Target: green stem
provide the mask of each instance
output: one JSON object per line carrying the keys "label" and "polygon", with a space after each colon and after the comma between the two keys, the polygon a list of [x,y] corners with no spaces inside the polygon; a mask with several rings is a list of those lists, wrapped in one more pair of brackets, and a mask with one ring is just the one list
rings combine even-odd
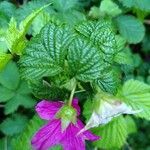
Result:
{"label": "green stem", "polygon": [[71,92],[68,104],[70,107],[72,104],[72,102],[75,91],[76,87],[76,82]]}

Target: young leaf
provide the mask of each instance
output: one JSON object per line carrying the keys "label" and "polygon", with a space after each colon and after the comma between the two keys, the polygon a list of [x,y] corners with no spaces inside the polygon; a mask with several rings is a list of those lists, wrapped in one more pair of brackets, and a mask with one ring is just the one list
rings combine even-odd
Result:
{"label": "young leaf", "polygon": [[9,27],[6,33],[6,37],[5,37],[8,47],[11,52],[11,53],[15,53],[19,55],[21,55],[24,48],[25,48],[26,44],[26,40],[25,35],[29,28],[31,24],[34,19],[45,7],[49,6],[50,5],[46,5],[44,6],[30,14],[29,16],[25,18],[25,20],[20,23],[19,28],[18,30],[17,27],[17,23],[15,19],[13,17],[11,20],[9,24]]}
{"label": "young leaf", "polygon": [[126,82],[125,83],[122,88],[118,93],[118,95],[122,101],[123,101],[133,108],[135,110],[141,110],[141,112],[134,115],[136,115],[136,116],[144,118],[149,120],[150,118],[150,86],[142,82],[134,80],[129,80]]}
{"label": "young leaf", "polygon": [[70,71],[72,75],[73,76],[80,80],[84,81],[88,81],[96,79],[99,75],[103,68],[103,62],[99,53],[91,44],[86,41],[81,39],[82,38],[77,38],[79,39],[74,40],[70,47],[69,46],[68,57],[68,62]]}
{"label": "young leaf", "polygon": [[118,17],[117,16],[116,21],[117,25],[119,29],[120,34],[130,43],[136,44],[137,43],[141,42],[144,37],[145,33],[145,28],[141,21],[136,18],[134,16],[124,15],[123,15]]}
{"label": "young leaf", "polygon": [[101,140],[94,142],[94,145],[98,147],[98,148],[107,149],[117,149],[121,148],[124,144],[126,140],[128,134],[127,129],[126,123],[125,119],[121,116],[117,118],[116,118],[111,122],[104,126],[103,126],[96,128],[93,130],[95,134],[101,136],[102,138]]}
{"label": "young leaf", "polygon": [[33,38],[25,50],[25,56],[23,56],[20,62],[21,66],[22,77],[28,79],[41,79],[42,77],[51,76],[58,74],[63,71],[64,67],[65,58],[67,53],[67,49],[72,39],[72,37],[68,28],[58,26],[52,23],[50,23],[43,28],[40,34]]}
{"label": "young leaf", "polygon": [[34,116],[29,123],[27,127],[24,131],[18,138],[14,139],[12,143],[13,143],[13,146],[14,150],[20,150],[20,148],[23,150],[32,150],[31,143],[31,139],[34,134],[44,123],[44,121],[38,117],[36,116]]}
{"label": "young leaf", "polygon": [[10,118],[8,118],[1,123],[0,125],[0,129],[5,135],[10,136],[17,134],[22,132],[25,127],[27,123],[27,118],[25,116],[17,114],[14,115]]}
{"label": "young leaf", "polygon": [[12,57],[12,55],[11,54],[1,53],[0,51],[0,71],[3,69]]}

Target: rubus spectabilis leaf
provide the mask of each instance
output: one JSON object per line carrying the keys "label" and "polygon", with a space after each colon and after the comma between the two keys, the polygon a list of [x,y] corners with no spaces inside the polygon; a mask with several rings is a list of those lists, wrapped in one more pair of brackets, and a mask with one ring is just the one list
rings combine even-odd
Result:
{"label": "rubus spectabilis leaf", "polygon": [[87,41],[91,41],[92,42],[94,46],[96,46],[100,53],[103,57],[103,59],[109,62],[110,64],[111,60],[116,53],[117,49],[116,48],[116,43],[114,33],[113,34],[111,24],[105,21],[101,21],[97,22],[88,21],[81,24],[76,27],[77,32],[83,36],[84,36]]}
{"label": "rubus spectabilis leaf", "polygon": [[102,60],[100,55],[98,51],[92,46],[93,45],[87,42],[87,41],[80,38],[76,39],[75,39],[73,43],[69,48],[68,55],[68,60],[69,68],[71,72],[77,79],[85,81],[93,80],[97,78],[98,78],[99,75],[103,68],[103,60]]}
{"label": "rubus spectabilis leaf", "polygon": [[72,40],[72,34],[71,36],[70,31],[67,27],[59,26],[58,26],[52,23],[51,23],[47,25],[41,30],[40,34],[31,40],[25,50],[25,54],[22,58],[20,62],[21,66],[22,77],[24,78],[31,79],[40,79],[43,77],[56,75],[63,71],[63,70],[65,63],[65,58],[67,54],[67,50],[69,45]]}
{"label": "rubus spectabilis leaf", "polygon": [[125,82],[123,86],[119,91],[117,95],[118,95],[118,97],[128,105],[132,107],[133,109],[137,110],[141,110],[141,112],[136,114],[134,114],[138,117],[144,118],[150,120],[150,86],[142,82],[135,80],[129,80]]}

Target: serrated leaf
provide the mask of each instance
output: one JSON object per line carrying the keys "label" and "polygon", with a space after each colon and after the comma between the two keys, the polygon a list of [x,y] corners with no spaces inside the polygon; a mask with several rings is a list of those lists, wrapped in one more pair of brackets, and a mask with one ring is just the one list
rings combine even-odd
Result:
{"label": "serrated leaf", "polygon": [[114,17],[122,13],[122,11],[116,3],[111,0],[103,0],[100,5],[100,13],[104,13],[104,15],[106,15]]}
{"label": "serrated leaf", "polygon": [[103,66],[103,60],[102,62],[101,57],[99,53],[91,44],[84,40],[77,38],[79,39],[74,40],[73,44],[69,47],[68,56],[68,62],[70,71],[73,77],[75,77],[80,80],[84,81],[88,81],[92,80],[97,79],[100,73],[103,69],[102,64]]}
{"label": "serrated leaf", "polygon": [[68,93],[68,91],[63,88],[58,87],[53,85],[52,87],[49,83],[48,83],[45,81],[38,81],[34,82],[30,82],[30,87],[33,91],[34,96],[38,98],[39,99],[65,99],[65,98]]}
{"label": "serrated leaf", "polygon": [[14,112],[19,108],[17,107],[22,106],[26,108],[32,108],[35,104],[35,100],[29,96],[27,95],[16,94],[16,95],[5,104],[5,114],[9,114]]}
{"label": "serrated leaf", "polygon": [[14,150],[20,150],[20,146],[22,150],[32,150],[31,143],[31,139],[36,131],[44,124],[44,121],[38,117],[36,116],[34,116],[30,121],[27,127],[24,131],[18,138],[14,139],[12,143],[13,143],[13,146]]}
{"label": "serrated leaf", "polygon": [[117,85],[118,86],[120,81],[119,74],[118,74],[113,71],[109,69],[105,70],[104,70],[102,74],[101,73],[96,81],[95,79],[95,83],[98,84],[99,87],[103,90],[110,93],[115,93],[117,89]]}
{"label": "serrated leaf", "polygon": [[116,43],[114,33],[112,32],[112,28],[110,24],[110,23],[107,22],[102,20],[103,21],[95,22],[90,21],[79,24],[76,28],[77,31],[83,36],[84,36],[87,41],[93,43],[94,47],[96,46],[104,60],[108,61],[110,64],[112,60],[114,55],[115,54],[117,49],[116,48]]}
{"label": "serrated leaf", "polygon": [[120,34],[130,43],[136,44],[137,43],[141,42],[144,37],[145,33],[145,28],[141,21],[134,17],[134,16],[127,15],[123,15],[116,18],[116,20],[117,26],[119,29]]}
{"label": "serrated leaf", "polygon": [[122,88],[118,93],[118,95],[122,101],[123,101],[133,108],[135,110],[141,110],[141,112],[136,114],[134,114],[138,117],[144,118],[149,120],[150,118],[150,86],[142,82],[135,80],[129,80],[126,82],[125,83]]}
{"label": "serrated leaf", "polygon": [[117,118],[116,118],[111,122],[104,126],[99,127],[95,129],[94,128],[94,133],[97,135],[101,136],[102,138],[101,140],[94,142],[94,145],[100,148],[107,149],[117,149],[121,148],[124,144],[126,140],[128,132],[127,133],[127,128],[126,123],[123,117],[121,116]]}
{"label": "serrated leaf", "polygon": [[46,5],[38,9],[25,18],[20,24],[19,27],[19,29],[22,35],[25,35],[29,28],[32,22],[38,14],[42,11],[44,10],[42,9],[44,9],[50,5],[49,3],[48,5]]}
{"label": "serrated leaf", "polygon": [[25,35],[29,28],[31,24],[34,19],[45,7],[49,6],[50,5],[46,5],[42,7],[33,12],[22,21],[19,26],[19,30],[17,27],[17,23],[15,19],[13,17],[10,21],[8,30],[7,30],[5,38],[9,49],[12,52],[10,53],[15,53],[19,55],[21,55],[24,48],[25,48],[27,40],[26,42],[26,40]]}
{"label": "serrated leaf", "polygon": [[22,132],[25,127],[27,123],[27,118],[25,116],[17,114],[16,114],[10,118],[5,119],[0,125],[0,129],[5,135],[10,136],[17,134]]}
{"label": "serrated leaf", "polygon": [[0,102],[5,102],[10,99],[15,95],[15,92],[4,87],[0,85]]}
{"label": "serrated leaf", "polygon": [[72,37],[68,28],[64,27],[56,26],[56,25],[52,23],[47,25],[42,29],[42,30],[40,34],[33,39],[31,41],[25,50],[25,56],[21,59],[20,63],[22,68],[21,67],[22,76],[23,78],[32,79],[41,79],[42,77],[49,76],[53,76],[63,71],[64,64],[68,46],[70,43],[72,39]]}
{"label": "serrated leaf", "polygon": [[1,53],[0,51],[0,71],[3,69],[12,57],[12,55],[11,54]]}
{"label": "serrated leaf", "polygon": [[118,63],[119,64],[129,65],[133,65],[133,59],[132,55],[131,55],[124,50],[125,51],[120,52],[117,54],[116,55],[114,59],[114,61]]}
{"label": "serrated leaf", "polygon": [[11,61],[12,62],[9,62],[6,66],[0,73],[0,84],[1,84],[5,87],[11,90],[13,90],[17,88],[19,84],[20,79],[19,76],[19,71],[17,67],[16,63],[15,63]]}

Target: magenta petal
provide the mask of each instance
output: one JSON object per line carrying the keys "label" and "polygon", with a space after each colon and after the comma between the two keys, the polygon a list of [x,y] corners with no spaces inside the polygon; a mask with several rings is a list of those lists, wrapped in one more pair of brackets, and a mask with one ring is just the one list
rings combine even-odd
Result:
{"label": "magenta petal", "polygon": [[33,149],[38,150],[47,150],[51,147],[59,143],[59,141],[62,137],[61,128],[61,121],[57,119],[54,120],[50,122],[46,125],[41,128],[33,137],[31,143],[33,147]]}
{"label": "magenta petal", "polygon": [[[80,134],[83,134],[85,139],[86,140],[95,141],[100,139],[100,137],[96,135],[94,135],[91,131],[87,130],[88,131],[84,131],[84,132]],[[77,125],[80,129],[82,129],[84,128],[84,125],[78,118]]]}
{"label": "magenta petal", "polygon": [[77,114],[79,117],[80,113],[80,106],[78,104],[78,99],[76,98],[74,98],[72,102],[72,106],[77,110]]}
{"label": "magenta petal", "polygon": [[62,145],[64,149],[65,150],[85,150],[85,141],[83,137],[81,136],[77,136],[78,131],[79,133],[79,128],[75,126],[75,125],[71,123],[68,128],[64,131],[63,136],[63,137],[60,142]]}
{"label": "magenta petal", "polygon": [[42,119],[49,120],[53,119],[58,110],[62,107],[63,103],[64,102],[52,102],[44,100],[40,102],[39,102],[36,107],[36,110],[38,114]]}

